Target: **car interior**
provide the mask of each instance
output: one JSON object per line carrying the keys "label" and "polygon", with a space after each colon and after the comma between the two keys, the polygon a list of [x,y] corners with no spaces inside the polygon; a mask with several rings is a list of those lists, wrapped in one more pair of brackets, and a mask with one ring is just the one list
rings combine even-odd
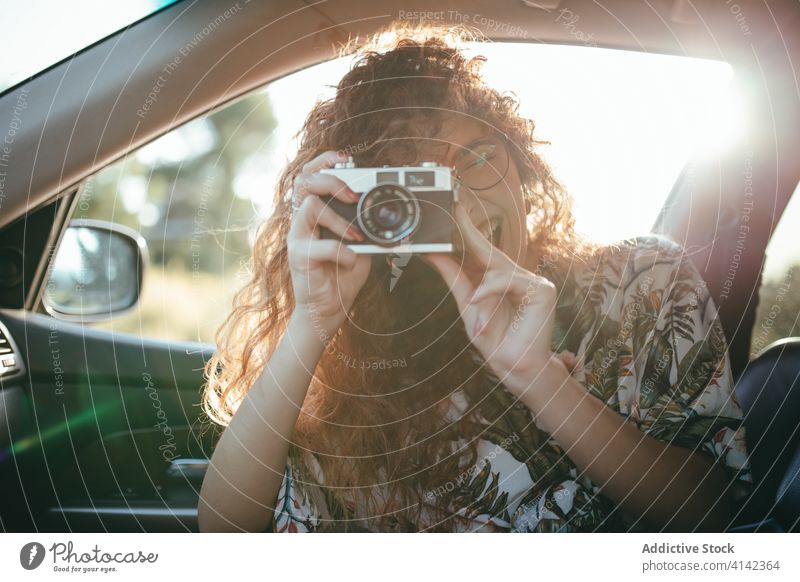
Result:
{"label": "car interior", "polygon": [[[172,130],[228,105],[277,79],[334,57],[336,48],[353,38],[366,38],[398,17],[398,13],[449,11],[486,16],[471,23],[496,42],[521,42],[515,28],[490,26],[492,22],[511,23],[527,31],[526,42],[572,45],[580,42],[558,11],[579,15],[581,26],[592,31],[592,46],[720,60],[729,63],[752,116],[744,142],[721,157],[688,165],[672,188],[652,229],[688,248],[717,305],[728,344],[738,397],[743,407],[755,490],[737,511],[729,532],[800,531],[800,337],[785,337],[750,355],[767,245],[800,180],[800,87],[793,64],[800,61],[800,4],[792,0],[721,2],[713,0],[654,0],[650,2],[562,0],[425,0],[371,2],[364,0],[255,0],[223,6],[212,0],[183,0],[171,4],[0,93],[0,129],[16,115],[23,121],[6,140],[0,196],[0,522],[2,531],[101,532],[195,532],[199,489],[218,433],[202,429],[200,403],[204,364],[215,351],[212,343],[170,341],[117,333],[90,325],[128,311],[136,305],[152,252],[137,232],[109,222],[74,219],[89,177]],[[77,304],[61,272],[87,270],[97,277],[97,305]],[[748,208],[746,243],[741,239],[743,208]],[[751,175],[742,180],[743,158],[748,160]],[[165,437],[172,457],[165,462]],[[180,65],[165,69],[179,55]],[[160,419],[169,419],[169,435]]]}

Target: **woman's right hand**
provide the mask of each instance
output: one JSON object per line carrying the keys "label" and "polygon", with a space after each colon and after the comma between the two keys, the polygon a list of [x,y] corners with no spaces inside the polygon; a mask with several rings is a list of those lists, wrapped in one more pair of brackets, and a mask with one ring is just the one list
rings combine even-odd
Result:
{"label": "woman's right hand", "polygon": [[[365,282],[370,271],[371,256],[357,254],[346,246],[346,241],[363,241],[364,237],[357,228],[321,200],[320,196],[332,195],[339,200],[349,203],[356,203],[359,198],[341,179],[329,174],[319,174],[320,169],[333,167],[335,163],[345,161],[347,156],[335,151],[327,151],[305,165],[301,173],[295,177],[292,195],[293,213],[292,222],[287,240],[288,259],[295,299],[295,314],[308,319],[332,336],[342,324],[357,294]],[[320,239],[319,227],[325,227],[345,240]]]}

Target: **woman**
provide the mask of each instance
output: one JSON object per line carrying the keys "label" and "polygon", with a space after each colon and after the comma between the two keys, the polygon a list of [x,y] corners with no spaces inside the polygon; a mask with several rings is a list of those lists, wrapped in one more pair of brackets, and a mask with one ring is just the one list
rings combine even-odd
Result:
{"label": "woman", "polygon": [[[198,518],[203,531],[472,531],[723,530],[732,520],[730,501],[744,491],[749,480],[739,406],[734,397],[725,340],[713,304],[699,274],[677,244],[653,235],[602,248],[575,235],[568,197],[538,153],[533,123],[518,116],[516,99],[487,87],[480,77],[481,58],[467,59],[457,46],[472,37],[465,30],[416,27],[376,37],[337,86],[335,98],[317,104],[306,119],[299,151],[281,175],[274,214],[261,226],[253,251],[253,278],[235,298],[233,312],[218,333],[218,352],[208,365],[204,409],[224,429],[202,487]],[[344,244],[364,237],[320,199],[327,195],[352,204],[359,198],[341,180],[319,171],[345,159],[344,150],[353,151],[358,166],[402,165],[433,161],[453,167],[461,184],[455,215],[460,253],[414,255],[406,262],[356,254]],[[319,239],[320,228],[328,228],[346,241]]]}

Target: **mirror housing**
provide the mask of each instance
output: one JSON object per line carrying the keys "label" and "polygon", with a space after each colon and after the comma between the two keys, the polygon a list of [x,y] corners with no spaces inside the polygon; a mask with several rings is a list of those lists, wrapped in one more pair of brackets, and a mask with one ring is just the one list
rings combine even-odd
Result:
{"label": "mirror housing", "polygon": [[85,322],[103,321],[128,311],[137,305],[141,292],[144,273],[149,260],[145,239],[133,229],[107,221],[88,219],[78,219],[71,221],[62,238],[50,266],[49,276],[43,294],[43,305],[50,315],[63,320]]}

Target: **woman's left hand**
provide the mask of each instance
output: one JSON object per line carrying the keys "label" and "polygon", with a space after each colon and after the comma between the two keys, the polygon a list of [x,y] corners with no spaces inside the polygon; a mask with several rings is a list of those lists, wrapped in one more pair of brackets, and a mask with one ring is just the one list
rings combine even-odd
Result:
{"label": "woman's left hand", "polygon": [[456,222],[464,238],[467,254],[475,257],[484,276],[478,284],[473,282],[459,263],[451,254],[433,253],[424,256],[442,275],[456,301],[470,339],[501,382],[516,396],[522,396],[552,356],[551,346],[556,298],[556,289],[552,282],[523,268],[489,241],[471,221],[462,205],[457,203],[455,207]]}

